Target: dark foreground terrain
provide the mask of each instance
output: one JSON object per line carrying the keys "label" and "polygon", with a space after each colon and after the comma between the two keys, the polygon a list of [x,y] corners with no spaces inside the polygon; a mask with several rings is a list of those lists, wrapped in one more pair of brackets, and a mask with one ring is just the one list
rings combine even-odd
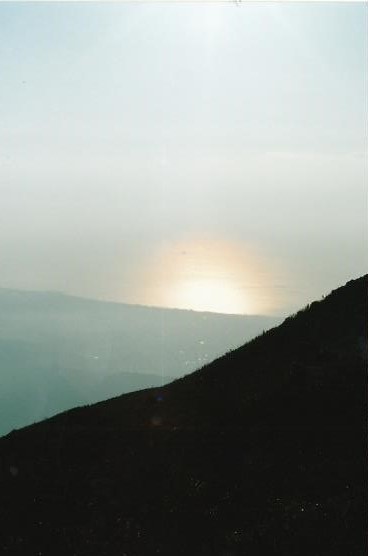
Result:
{"label": "dark foreground terrain", "polygon": [[4,554],[66,556],[138,556],[159,554],[169,556],[264,556],[362,556],[366,554],[365,542],[367,345],[367,276],[351,282],[287,320],[283,324],[189,376],[162,387],[126,395],[88,407],[75,409],[33,426],[12,433],[0,441],[0,552]]}

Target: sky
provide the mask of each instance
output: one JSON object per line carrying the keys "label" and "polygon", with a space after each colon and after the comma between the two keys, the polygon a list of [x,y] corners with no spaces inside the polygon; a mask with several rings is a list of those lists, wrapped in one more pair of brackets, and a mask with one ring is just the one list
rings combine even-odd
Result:
{"label": "sky", "polygon": [[236,3],[133,2],[119,3],[6,3],[0,4],[0,288],[58,291],[92,298],[151,305],[233,313],[286,315],[367,271],[367,3]]}

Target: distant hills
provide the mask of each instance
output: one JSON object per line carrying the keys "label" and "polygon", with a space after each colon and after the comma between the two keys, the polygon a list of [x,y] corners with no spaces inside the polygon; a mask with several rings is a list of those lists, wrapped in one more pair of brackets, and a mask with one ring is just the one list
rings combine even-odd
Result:
{"label": "distant hills", "polygon": [[222,315],[189,311],[152,308],[96,301],[48,292],[29,292],[0,289],[0,436],[12,430],[46,418],[61,411],[116,396],[122,393],[162,385],[191,372],[220,355],[278,323],[280,319],[261,316]]}
{"label": "distant hills", "polygon": [[4,553],[94,556],[138,555],[255,556],[363,556],[365,549],[367,362],[367,276],[349,282],[326,297],[285,320],[282,324],[199,370],[166,386],[128,394],[87,407],[74,409],[0,439],[0,512],[2,523],[0,542]]}

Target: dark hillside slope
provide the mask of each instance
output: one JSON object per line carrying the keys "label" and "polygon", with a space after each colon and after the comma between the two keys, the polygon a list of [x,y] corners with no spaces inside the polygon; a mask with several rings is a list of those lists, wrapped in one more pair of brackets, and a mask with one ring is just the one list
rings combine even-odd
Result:
{"label": "dark hillside slope", "polygon": [[80,555],[86,556],[201,555],[362,556],[365,552],[364,515],[365,489],[367,358],[367,280],[367,276],[351,282],[287,320],[283,324],[189,376],[164,387],[126,395],[88,407],[75,409],[33,426],[15,432],[0,440],[0,521],[2,525],[0,544],[4,554]]}

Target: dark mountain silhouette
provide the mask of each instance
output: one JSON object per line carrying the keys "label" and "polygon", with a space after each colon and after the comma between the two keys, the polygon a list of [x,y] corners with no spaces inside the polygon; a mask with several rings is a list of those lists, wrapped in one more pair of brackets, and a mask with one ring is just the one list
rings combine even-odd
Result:
{"label": "dark mountain silhouette", "polygon": [[365,552],[365,490],[367,359],[366,326],[368,276],[350,282],[286,320],[279,326],[188,376],[166,386],[129,394],[88,407],[75,409],[33,426],[15,432],[0,440],[0,508],[1,524],[0,543],[4,554],[22,554],[104,556],[128,555],[239,556],[363,556]]}
{"label": "dark mountain silhouette", "polygon": [[236,347],[279,322],[279,317],[225,315],[155,308],[97,301],[55,293],[8,290],[0,288],[0,436],[12,430],[41,420],[76,406],[90,404],[120,394],[154,386],[160,386],[186,374],[217,357],[230,348]]}

